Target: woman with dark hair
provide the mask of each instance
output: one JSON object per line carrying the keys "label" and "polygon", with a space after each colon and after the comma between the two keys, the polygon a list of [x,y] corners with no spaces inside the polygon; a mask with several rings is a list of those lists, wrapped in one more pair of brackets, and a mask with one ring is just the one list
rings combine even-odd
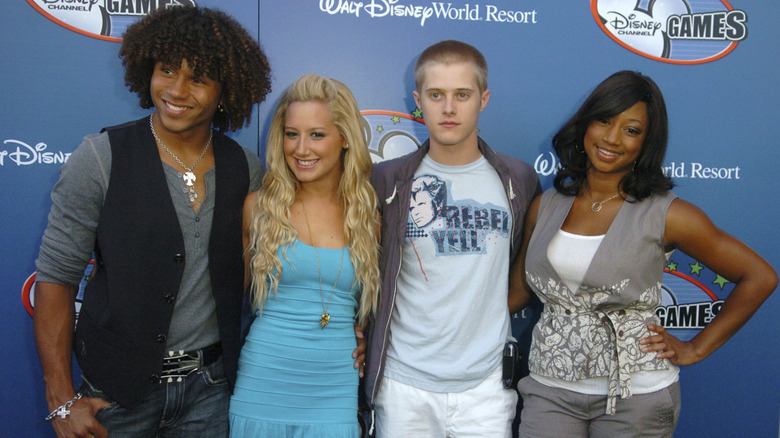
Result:
{"label": "woman with dark hair", "polygon": [[647,126],[643,137],[645,143],[654,147],[641,148],[630,172],[624,174],[620,184],[622,192],[635,196],[639,200],[646,198],[651,194],[670,190],[674,185],[662,172],[662,165],[667,146],[668,128],[666,108],[661,91],[650,77],[628,71],[616,73],[594,90],[577,112],[553,138],[553,147],[561,162],[561,169],[555,176],[554,187],[560,192],[574,197],[581,192],[590,168],[590,161],[583,148],[583,139],[592,122],[615,116],[639,102],[643,102],[647,118],[654,122]]}
{"label": "woman with dark hair", "polygon": [[[680,401],[677,366],[698,363],[727,341],[752,315],[777,286],[777,275],[769,264],[745,244],[716,227],[701,210],[670,193],[673,184],[662,172],[668,130],[665,104],[659,88],[648,76],[621,70],[600,83],[577,112],[552,139],[561,164],[552,188],[533,200],[526,217],[524,247],[510,274],[509,308],[513,313],[525,305],[532,289],[545,305],[534,331],[529,361],[530,375],[521,380],[518,388],[524,400],[519,436],[672,436],[679,415]],[[682,342],[661,328],[653,309],[661,303],[661,280],[667,253],[678,248],[736,284],[716,318],[691,341]]]}

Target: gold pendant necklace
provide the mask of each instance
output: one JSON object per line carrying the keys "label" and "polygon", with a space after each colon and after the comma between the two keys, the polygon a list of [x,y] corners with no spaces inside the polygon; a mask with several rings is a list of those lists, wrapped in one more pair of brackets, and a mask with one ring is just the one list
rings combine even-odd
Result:
{"label": "gold pendant necklace", "polygon": [[320,320],[320,324],[321,328],[325,328],[328,324],[331,317],[328,311],[330,305],[336,288],[342,267],[344,248],[341,250],[339,266],[334,284],[326,307],[324,299],[324,295],[322,287],[322,278],[320,265],[317,250],[317,246],[312,233],[309,222],[305,206],[302,200],[299,202],[301,202],[307,227],[314,251],[317,265],[319,281],[319,287],[321,295],[322,308],[322,312]]}
{"label": "gold pendant necklace", "polygon": [[618,193],[602,201],[600,201],[594,202],[590,195],[588,194],[586,190],[583,189],[583,192],[588,199],[592,204],[591,204],[590,208],[593,212],[597,212],[601,211],[603,204],[615,198],[620,195],[620,194],[619,190]]}
{"label": "gold pendant necklace", "polygon": [[150,117],[150,125],[152,133],[155,139],[166,152],[182,167],[187,171],[181,175],[188,190],[190,202],[194,202],[199,197],[195,191],[194,183],[197,178],[193,171],[193,170],[205,155],[206,152],[211,144],[213,131],[209,129],[209,139],[206,145],[197,159],[191,167],[187,167],[162,141],[158,136],[153,125],[153,120],[154,112]]}

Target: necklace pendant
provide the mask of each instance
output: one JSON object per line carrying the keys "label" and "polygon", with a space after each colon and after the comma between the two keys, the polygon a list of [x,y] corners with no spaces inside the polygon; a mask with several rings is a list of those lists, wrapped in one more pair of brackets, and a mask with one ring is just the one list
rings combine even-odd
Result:
{"label": "necklace pendant", "polygon": [[326,312],[321,315],[320,325],[322,329],[323,328],[327,326],[330,320],[330,316],[329,313]]}
{"label": "necklace pendant", "polygon": [[195,191],[194,184],[197,178],[193,171],[201,160],[205,155],[210,146],[212,141],[213,131],[209,129],[209,139],[201,152],[200,156],[196,160],[191,167],[187,167],[163,142],[156,133],[153,121],[155,112],[149,117],[150,128],[157,144],[158,144],[183,168],[188,171],[182,174],[182,177],[188,190],[190,202],[194,202],[199,197]]}
{"label": "necklace pendant", "polygon": [[197,178],[193,171],[188,171],[181,175],[183,179],[188,190],[188,194],[189,196],[190,202],[194,202],[198,197],[197,193],[195,191],[194,182]]}
{"label": "necklace pendant", "polygon": [[602,208],[602,202],[594,202],[591,206],[591,210],[594,212],[599,212]]}
{"label": "necklace pendant", "polygon": [[187,187],[193,187],[196,180],[197,179],[195,174],[191,171],[188,171],[183,174],[183,178]]}

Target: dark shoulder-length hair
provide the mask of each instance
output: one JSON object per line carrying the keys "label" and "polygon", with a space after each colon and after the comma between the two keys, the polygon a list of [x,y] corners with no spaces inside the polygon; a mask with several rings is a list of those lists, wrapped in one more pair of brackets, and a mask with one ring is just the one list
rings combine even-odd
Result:
{"label": "dark shoulder-length hair", "polygon": [[553,138],[552,144],[560,162],[561,167],[554,178],[554,187],[561,193],[574,196],[578,194],[585,180],[589,164],[583,143],[586,130],[593,121],[616,116],[640,101],[646,103],[649,124],[639,156],[632,171],[625,175],[620,182],[621,191],[640,201],[654,193],[670,190],[674,185],[670,178],[663,174],[662,165],[667,147],[668,129],[666,106],[661,91],[652,79],[640,73],[631,71],[620,71],[610,76],[595,88],[572,118],[563,126]]}

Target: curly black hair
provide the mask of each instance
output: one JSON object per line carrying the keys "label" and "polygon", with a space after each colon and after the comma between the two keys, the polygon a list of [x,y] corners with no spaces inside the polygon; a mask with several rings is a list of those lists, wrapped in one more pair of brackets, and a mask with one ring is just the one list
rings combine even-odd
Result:
{"label": "curly black hair", "polygon": [[579,193],[585,181],[590,164],[582,149],[585,132],[593,121],[616,116],[640,101],[646,103],[649,122],[649,126],[637,160],[632,171],[625,175],[620,182],[620,189],[639,201],[653,194],[669,190],[675,186],[672,180],[663,173],[662,165],[667,147],[668,135],[668,126],[666,106],[662,93],[655,82],[650,77],[634,71],[619,71],[606,79],[597,86],[575,114],[558,132],[553,138],[552,145],[562,165],[554,179],[554,187],[561,193],[573,196]]}
{"label": "curly black hair", "polygon": [[271,90],[271,70],[266,56],[258,44],[238,22],[219,10],[187,6],[158,9],[129,27],[123,35],[123,42],[119,55],[125,68],[125,84],[139,95],[141,108],[150,108],[154,106],[150,92],[151,77],[157,62],[179,66],[185,58],[195,74],[220,82],[222,86],[222,110],[215,112],[212,124],[219,131],[234,131],[249,124],[254,104],[262,102]]}

